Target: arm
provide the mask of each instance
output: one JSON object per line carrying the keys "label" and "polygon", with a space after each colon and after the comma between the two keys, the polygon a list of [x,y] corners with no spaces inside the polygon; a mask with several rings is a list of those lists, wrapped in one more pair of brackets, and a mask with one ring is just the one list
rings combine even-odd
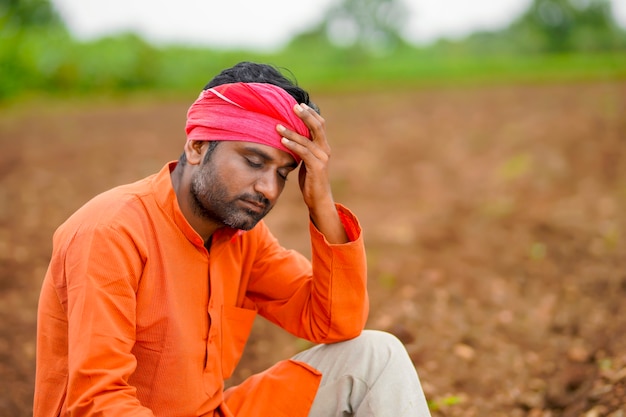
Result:
{"label": "arm", "polygon": [[262,222],[256,227],[253,235],[256,242],[249,279],[246,284],[246,296],[258,309],[259,314],[293,334],[316,343],[328,343],[349,339],[359,335],[366,323],[369,308],[367,290],[367,275],[365,251],[360,227],[357,220],[350,211],[341,205],[337,205],[339,216],[353,240],[344,244],[330,244],[322,233],[311,223],[309,228],[311,237],[312,257],[311,262],[296,251],[283,249]]}
{"label": "arm", "polygon": [[256,265],[248,290],[250,295],[259,308],[259,313],[297,336],[317,342],[330,342],[343,340],[357,336],[365,325],[369,309],[365,250],[359,224],[355,216],[344,207],[334,202],[328,172],[330,149],[326,136],[324,119],[308,106],[303,104],[294,106],[294,111],[310,129],[311,140],[278,124],[277,130],[283,137],[283,144],[301,157],[303,162],[299,172],[299,183],[304,201],[308,208],[311,222],[312,267],[297,254],[282,249],[268,231],[263,230],[268,237],[259,246],[263,248],[256,256]]}
{"label": "arm", "polygon": [[65,306],[68,322],[68,384],[66,400],[68,411],[79,415],[126,416],[153,416],[153,412],[141,406],[134,388],[127,383],[136,366],[136,358],[131,352],[135,342],[136,306],[135,293],[143,264],[137,248],[130,238],[123,233],[106,227],[78,233],[68,245],[61,271],[57,271],[57,277],[65,276],[67,288]]}
{"label": "arm", "polygon": [[324,119],[312,109],[305,104],[301,104],[294,107],[295,112],[309,128],[312,136],[311,140],[285,128],[282,124],[277,126],[277,130],[283,137],[283,144],[302,158],[302,163],[299,173],[299,182],[304,201],[308,208],[311,221],[324,236],[329,243],[334,244],[347,243],[349,240],[335,205],[329,179],[329,164],[331,152],[326,136]]}

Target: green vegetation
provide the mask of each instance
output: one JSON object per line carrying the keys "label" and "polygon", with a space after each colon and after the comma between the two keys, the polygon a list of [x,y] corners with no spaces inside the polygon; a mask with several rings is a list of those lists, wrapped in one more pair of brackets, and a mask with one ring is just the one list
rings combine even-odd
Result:
{"label": "green vegetation", "polygon": [[452,396],[449,396],[428,401],[428,406],[431,411],[440,411],[452,406],[454,406],[463,403],[463,398],[459,396],[450,395]]}
{"label": "green vegetation", "polygon": [[[607,0],[535,0],[527,12],[501,32],[476,33],[462,40],[443,40],[421,48],[406,44],[390,24],[402,11],[394,0],[344,0],[343,6],[329,14],[319,26],[296,37],[281,51],[263,54],[246,51],[227,51],[175,46],[156,48],[134,34],[122,34],[89,42],[79,42],[72,38],[47,0],[0,0],[0,100],[41,93],[57,95],[113,94],[143,91],[168,94],[188,94],[197,92],[218,70],[242,60],[265,61],[293,71],[301,84],[315,90],[352,90],[413,87],[474,85],[487,83],[554,82],[626,78],[626,34],[615,23]],[[339,46],[331,42],[333,27],[352,24],[352,37]],[[378,10],[376,19],[361,10]],[[332,16],[341,16],[339,23],[332,21]]]}

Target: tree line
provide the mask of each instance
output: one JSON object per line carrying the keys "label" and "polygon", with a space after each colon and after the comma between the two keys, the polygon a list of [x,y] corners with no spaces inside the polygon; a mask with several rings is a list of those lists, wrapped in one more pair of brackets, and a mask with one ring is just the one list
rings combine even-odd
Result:
{"label": "tree line", "polygon": [[400,0],[343,0],[328,11],[319,25],[294,37],[282,51],[266,54],[249,51],[221,51],[175,45],[157,48],[131,32],[85,42],[74,39],[48,0],[0,0],[0,101],[29,92],[73,93],[122,92],[133,90],[160,90],[178,91],[195,89],[222,68],[242,59],[257,59],[269,62],[289,62],[292,67],[308,68],[314,65],[317,72],[330,78],[348,74],[353,68],[383,60],[388,68],[401,65],[421,65],[416,56],[450,54],[475,59],[486,55],[501,56],[533,56],[537,55],[620,52],[626,50],[626,34],[615,21],[609,0],[534,0],[527,11],[505,29],[491,32],[476,32],[461,40],[440,40],[429,46],[410,45],[401,36],[407,14]]}

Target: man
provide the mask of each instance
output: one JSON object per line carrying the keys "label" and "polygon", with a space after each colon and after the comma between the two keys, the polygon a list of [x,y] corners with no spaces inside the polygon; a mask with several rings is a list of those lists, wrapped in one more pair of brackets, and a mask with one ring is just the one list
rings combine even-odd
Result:
{"label": "man", "polygon": [[[188,111],[185,150],[177,162],[170,162],[158,173],[133,184],[117,187],[94,198],[68,219],[55,233],[52,257],[43,285],[38,310],[37,363],[34,416],[291,416],[421,416],[429,414],[415,370],[400,342],[384,332],[363,331],[368,311],[365,252],[359,222],[347,208],[334,202],[328,176],[329,149],[323,121],[306,93],[270,66],[243,62],[215,76]],[[257,313],[297,336],[320,344],[229,389],[223,387],[239,360]],[[299,185],[310,216],[312,261],[281,247],[262,221],[282,192],[287,177],[300,163]]]}

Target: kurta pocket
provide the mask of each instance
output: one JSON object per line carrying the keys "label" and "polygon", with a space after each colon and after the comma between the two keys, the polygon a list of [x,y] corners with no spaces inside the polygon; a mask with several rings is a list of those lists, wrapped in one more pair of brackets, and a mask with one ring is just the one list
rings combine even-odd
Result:
{"label": "kurta pocket", "polygon": [[249,337],[257,312],[256,310],[247,309],[226,305],[223,306],[221,327],[222,337],[222,375],[224,379],[229,378],[232,374],[238,363],[241,358],[246,343]]}

